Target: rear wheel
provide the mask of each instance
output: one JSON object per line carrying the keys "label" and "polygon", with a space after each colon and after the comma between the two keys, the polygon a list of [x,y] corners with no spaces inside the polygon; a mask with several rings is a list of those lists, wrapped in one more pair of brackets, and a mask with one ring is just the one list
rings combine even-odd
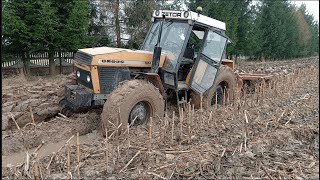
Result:
{"label": "rear wheel", "polygon": [[108,134],[114,131],[118,125],[118,119],[119,121],[119,125],[122,123],[121,127],[119,128],[120,132],[125,130],[128,124],[135,126],[145,124],[152,117],[154,118],[158,116],[163,118],[164,112],[164,101],[162,96],[158,90],[155,86],[148,82],[143,80],[129,80],[131,81],[126,81],[119,85],[114,91],[110,93],[104,106],[103,111],[101,116],[102,128],[102,132],[104,136],[105,134],[106,127],[108,131]]}
{"label": "rear wheel", "polygon": [[[214,85],[207,91],[203,94],[202,107],[205,109],[212,107],[217,101],[217,104],[223,104],[223,100],[227,100],[232,101],[234,97],[237,87],[236,75],[230,67],[224,65],[220,65],[219,73],[216,78]],[[196,108],[200,108],[201,99],[199,94],[196,93],[192,91],[190,95],[191,96],[191,100],[195,107]],[[224,94],[225,92],[225,98],[223,98]]]}

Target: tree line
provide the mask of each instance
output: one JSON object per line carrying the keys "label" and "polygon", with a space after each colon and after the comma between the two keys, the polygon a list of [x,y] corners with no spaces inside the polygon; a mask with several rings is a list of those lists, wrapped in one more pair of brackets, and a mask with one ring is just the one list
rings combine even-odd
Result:
{"label": "tree line", "polygon": [[246,56],[259,59],[285,59],[317,55],[319,47],[319,24],[307,10],[305,5],[298,7],[294,6],[287,0],[261,0],[257,1],[249,0],[226,1],[222,0],[176,0],[169,2],[165,0],[106,0],[102,1],[92,0],[2,0],[3,21],[2,26],[2,62],[13,55],[18,55],[23,60],[28,74],[29,54],[34,53],[49,52],[50,75],[54,73],[54,52],[77,51],[77,49],[89,47],[107,46],[138,49],[141,44],[150,26],[152,13],[156,9],[195,10],[198,5],[203,7],[203,14],[226,23],[227,29],[226,33],[233,42],[227,46],[227,56],[232,59],[241,56]]}
{"label": "tree line", "polygon": [[261,59],[284,59],[311,56],[319,53],[319,25],[312,15],[308,13],[304,4],[300,7],[296,7],[286,0],[261,0],[257,1],[247,0],[232,1],[216,0],[192,0],[189,6],[189,9],[194,9],[198,6],[204,7],[204,14],[219,20],[226,22],[227,34],[233,42],[227,46],[227,52],[228,56],[237,58],[241,55]]}

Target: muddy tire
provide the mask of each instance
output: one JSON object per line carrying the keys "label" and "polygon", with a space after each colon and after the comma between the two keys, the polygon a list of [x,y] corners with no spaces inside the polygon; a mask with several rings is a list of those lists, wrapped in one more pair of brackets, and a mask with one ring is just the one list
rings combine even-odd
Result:
{"label": "muddy tire", "polygon": [[121,122],[122,124],[119,129],[120,133],[124,131],[129,123],[134,125],[146,124],[152,116],[154,120],[158,117],[164,117],[164,101],[162,96],[159,91],[155,86],[148,82],[144,80],[139,80],[135,80],[125,81],[119,85],[114,91],[110,93],[106,102],[105,102],[101,116],[101,122],[102,126],[101,132],[105,137],[105,133],[106,127],[109,135],[116,129],[115,126],[117,126],[119,117],[120,116],[119,126]]}
{"label": "muddy tire", "polygon": [[[236,76],[234,72],[230,67],[224,65],[220,65],[219,72],[216,78],[216,80],[213,86],[207,91],[203,94],[203,102],[202,106],[205,110],[206,109],[210,107],[214,104],[215,104],[215,94],[217,91],[218,100],[218,104],[221,104],[223,100],[223,91],[224,91],[228,92],[227,97],[228,95],[229,102],[232,102],[234,98],[237,88],[237,80]],[[193,103],[195,107],[196,108],[200,108],[201,99],[199,94],[198,94],[193,91],[191,91],[190,95],[191,99],[191,103]]]}
{"label": "muddy tire", "polygon": [[59,112],[67,117],[70,117],[73,113],[71,109],[67,108],[65,104],[66,102],[66,101],[63,97],[59,102]]}

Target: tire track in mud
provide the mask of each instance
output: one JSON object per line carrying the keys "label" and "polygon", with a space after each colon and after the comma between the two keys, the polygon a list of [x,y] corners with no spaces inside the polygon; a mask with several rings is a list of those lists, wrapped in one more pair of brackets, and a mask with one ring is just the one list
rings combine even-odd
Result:
{"label": "tire track in mud", "polygon": [[36,147],[42,143],[43,140],[46,143],[55,143],[68,138],[74,134],[79,133],[80,135],[84,135],[90,133],[94,130],[99,129],[100,125],[100,115],[99,111],[91,111],[85,114],[75,114],[68,119],[55,118],[50,121],[46,122],[42,122],[36,125],[37,126],[30,125],[22,129],[22,136],[18,130],[12,131],[2,131],[2,156],[6,156],[10,154],[20,152],[26,149],[31,149]]}
{"label": "tire track in mud", "polygon": [[[62,139],[64,140],[60,140],[57,142],[50,142],[44,143],[44,144],[38,152],[37,157],[40,159],[55,152],[57,152],[58,149],[64,145],[67,140],[68,139]],[[23,151],[21,152],[13,153],[6,156],[2,155],[2,165],[5,167],[16,166],[21,163],[25,162],[26,154],[27,153]],[[79,136],[80,141],[80,145],[86,142],[92,142],[100,135],[97,135],[97,131],[93,131],[93,132],[88,133]],[[29,155],[30,154],[36,150],[36,148],[32,148],[28,150]],[[75,144],[76,142],[75,138],[72,138],[74,139],[70,141],[70,143]]]}

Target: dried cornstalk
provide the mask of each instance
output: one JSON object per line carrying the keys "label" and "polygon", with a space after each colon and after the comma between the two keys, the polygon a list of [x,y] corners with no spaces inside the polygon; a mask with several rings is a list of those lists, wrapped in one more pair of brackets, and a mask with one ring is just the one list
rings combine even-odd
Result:
{"label": "dried cornstalk", "polygon": [[167,118],[168,114],[167,116],[167,110],[165,113],[164,124],[163,137],[163,142],[165,145],[165,139],[167,127],[168,121],[167,123]]}
{"label": "dried cornstalk", "polygon": [[222,157],[223,157],[226,151],[226,148],[224,148],[222,153],[221,156]]}
{"label": "dried cornstalk", "polygon": [[260,86],[256,86],[258,87],[255,87],[255,93],[256,105],[260,104],[259,103],[259,92]]}
{"label": "dried cornstalk", "polygon": [[227,99],[227,106],[230,102],[230,91],[231,90],[227,89],[227,95],[226,93]]}
{"label": "dried cornstalk", "polygon": [[32,108],[33,107],[29,106],[30,113],[33,125],[35,125],[34,115],[33,114]]}
{"label": "dried cornstalk", "polygon": [[108,155],[108,131],[107,127],[105,131],[106,133],[106,138],[105,142],[106,146],[105,157],[106,161],[106,165],[108,168],[108,160],[109,162]]}
{"label": "dried cornstalk", "polygon": [[247,128],[245,128],[244,135],[244,150],[246,151],[247,137],[247,133],[246,132]]}
{"label": "dried cornstalk", "polygon": [[167,179],[159,175],[152,172],[147,172],[147,174],[153,175],[161,179],[162,179],[166,180]]}
{"label": "dried cornstalk", "polygon": [[262,100],[261,100],[263,104],[264,98],[265,91],[264,93],[265,89],[265,80],[263,80],[262,85]]}
{"label": "dried cornstalk", "polygon": [[243,105],[245,106],[246,105],[247,95],[247,87],[245,87],[243,91],[243,99],[242,97],[243,101]]}
{"label": "dried cornstalk", "polygon": [[270,179],[273,180],[273,179],[268,172],[261,162],[260,160],[259,163],[263,170]]}
{"label": "dried cornstalk", "polygon": [[70,170],[70,162],[71,164],[70,159],[70,146],[68,142],[67,147],[67,177],[68,179],[72,179],[72,174]]}
{"label": "dried cornstalk", "polygon": [[170,166],[174,165],[174,163],[170,163],[172,164],[168,164],[157,168],[152,171],[156,171]]}
{"label": "dried cornstalk", "polygon": [[48,170],[53,159],[57,154],[58,153],[62,150],[62,148],[66,146],[66,145],[70,143],[69,142],[74,136],[73,134],[66,142],[65,144],[58,149],[58,151],[53,154],[46,168],[46,170]]}
{"label": "dried cornstalk", "polygon": [[208,124],[212,124],[209,122],[212,122],[212,113],[213,111],[211,109],[207,123],[208,127],[210,125]]}
{"label": "dried cornstalk", "polygon": [[128,143],[128,150],[130,147],[130,126],[128,123],[127,128],[127,138],[128,140],[127,139]]}
{"label": "dried cornstalk", "polygon": [[150,117],[149,128],[149,140],[148,151],[150,154],[151,150],[151,145],[152,141],[151,143],[152,139],[152,117]]}
{"label": "dried cornstalk", "polygon": [[44,144],[44,141],[41,142],[41,143],[35,150],[32,154],[32,155],[36,156],[36,154],[41,148]]}
{"label": "dried cornstalk", "polygon": [[126,165],[118,172],[120,173],[129,166],[134,159],[135,157],[139,155],[141,151],[138,151]]}
{"label": "dried cornstalk", "polygon": [[14,117],[12,113],[10,113],[10,115],[16,126],[22,136],[23,136],[22,130],[20,128]]}
{"label": "dried cornstalk", "polygon": [[244,148],[246,152],[247,139],[248,127],[248,122],[249,124],[247,114],[245,109],[244,113],[245,117],[245,121],[244,128],[245,128],[244,135]]}
{"label": "dried cornstalk", "polygon": [[238,147],[239,146],[236,146],[232,154],[232,157],[234,155]]}
{"label": "dried cornstalk", "polygon": [[80,179],[80,144],[79,137],[79,133],[77,133],[77,143],[76,141],[77,149],[77,162],[78,166],[77,173],[78,179]]}
{"label": "dried cornstalk", "polygon": [[172,171],[171,176],[170,174],[169,180],[171,179],[176,169],[177,165],[176,165]]}
{"label": "dried cornstalk", "polygon": [[[120,144],[119,140],[120,142],[119,138],[119,134],[120,132],[118,127],[116,130],[116,137],[117,151],[117,155],[116,157],[117,161],[116,161],[118,165],[120,156],[119,145]],[[121,124],[120,123],[121,117],[120,111],[120,107],[118,110],[118,114],[117,125]]]}
{"label": "dried cornstalk", "polygon": [[191,136],[191,105],[189,101],[188,106],[188,135]]}
{"label": "dried cornstalk", "polygon": [[202,113],[203,100],[203,95],[201,93],[200,98],[200,109]]}
{"label": "dried cornstalk", "polygon": [[223,104],[222,102],[223,106],[224,109],[226,103],[226,101],[225,103],[226,99],[226,90],[223,90]]}
{"label": "dried cornstalk", "polygon": [[197,127],[196,123],[198,122],[196,121],[194,121],[194,117],[195,109],[194,104],[192,104],[192,109],[191,118],[192,116],[191,122],[194,123],[194,127]]}
{"label": "dried cornstalk", "polygon": [[33,174],[34,180],[38,180],[39,178],[39,171],[37,166],[36,161],[32,161],[32,165],[33,169],[31,170],[33,170]]}
{"label": "dried cornstalk", "polygon": [[279,123],[279,122],[285,113],[287,109],[285,109],[277,119],[276,122]]}
{"label": "dried cornstalk", "polygon": [[217,93],[215,93],[215,102],[216,110],[218,107],[218,105],[217,98],[218,100],[217,96],[218,98]]}
{"label": "dried cornstalk", "polygon": [[182,140],[183,136],[183,124],[184,112],[182,111],[184,111],[182,107],[181,109],[180,123],[180,142]]}
{"label": "dried cornstalk", "polygon": [[174,140],[174,123],[175,115],[175,111],[173,111],[172,123],[172,127],[171,138],[172,144]]}

